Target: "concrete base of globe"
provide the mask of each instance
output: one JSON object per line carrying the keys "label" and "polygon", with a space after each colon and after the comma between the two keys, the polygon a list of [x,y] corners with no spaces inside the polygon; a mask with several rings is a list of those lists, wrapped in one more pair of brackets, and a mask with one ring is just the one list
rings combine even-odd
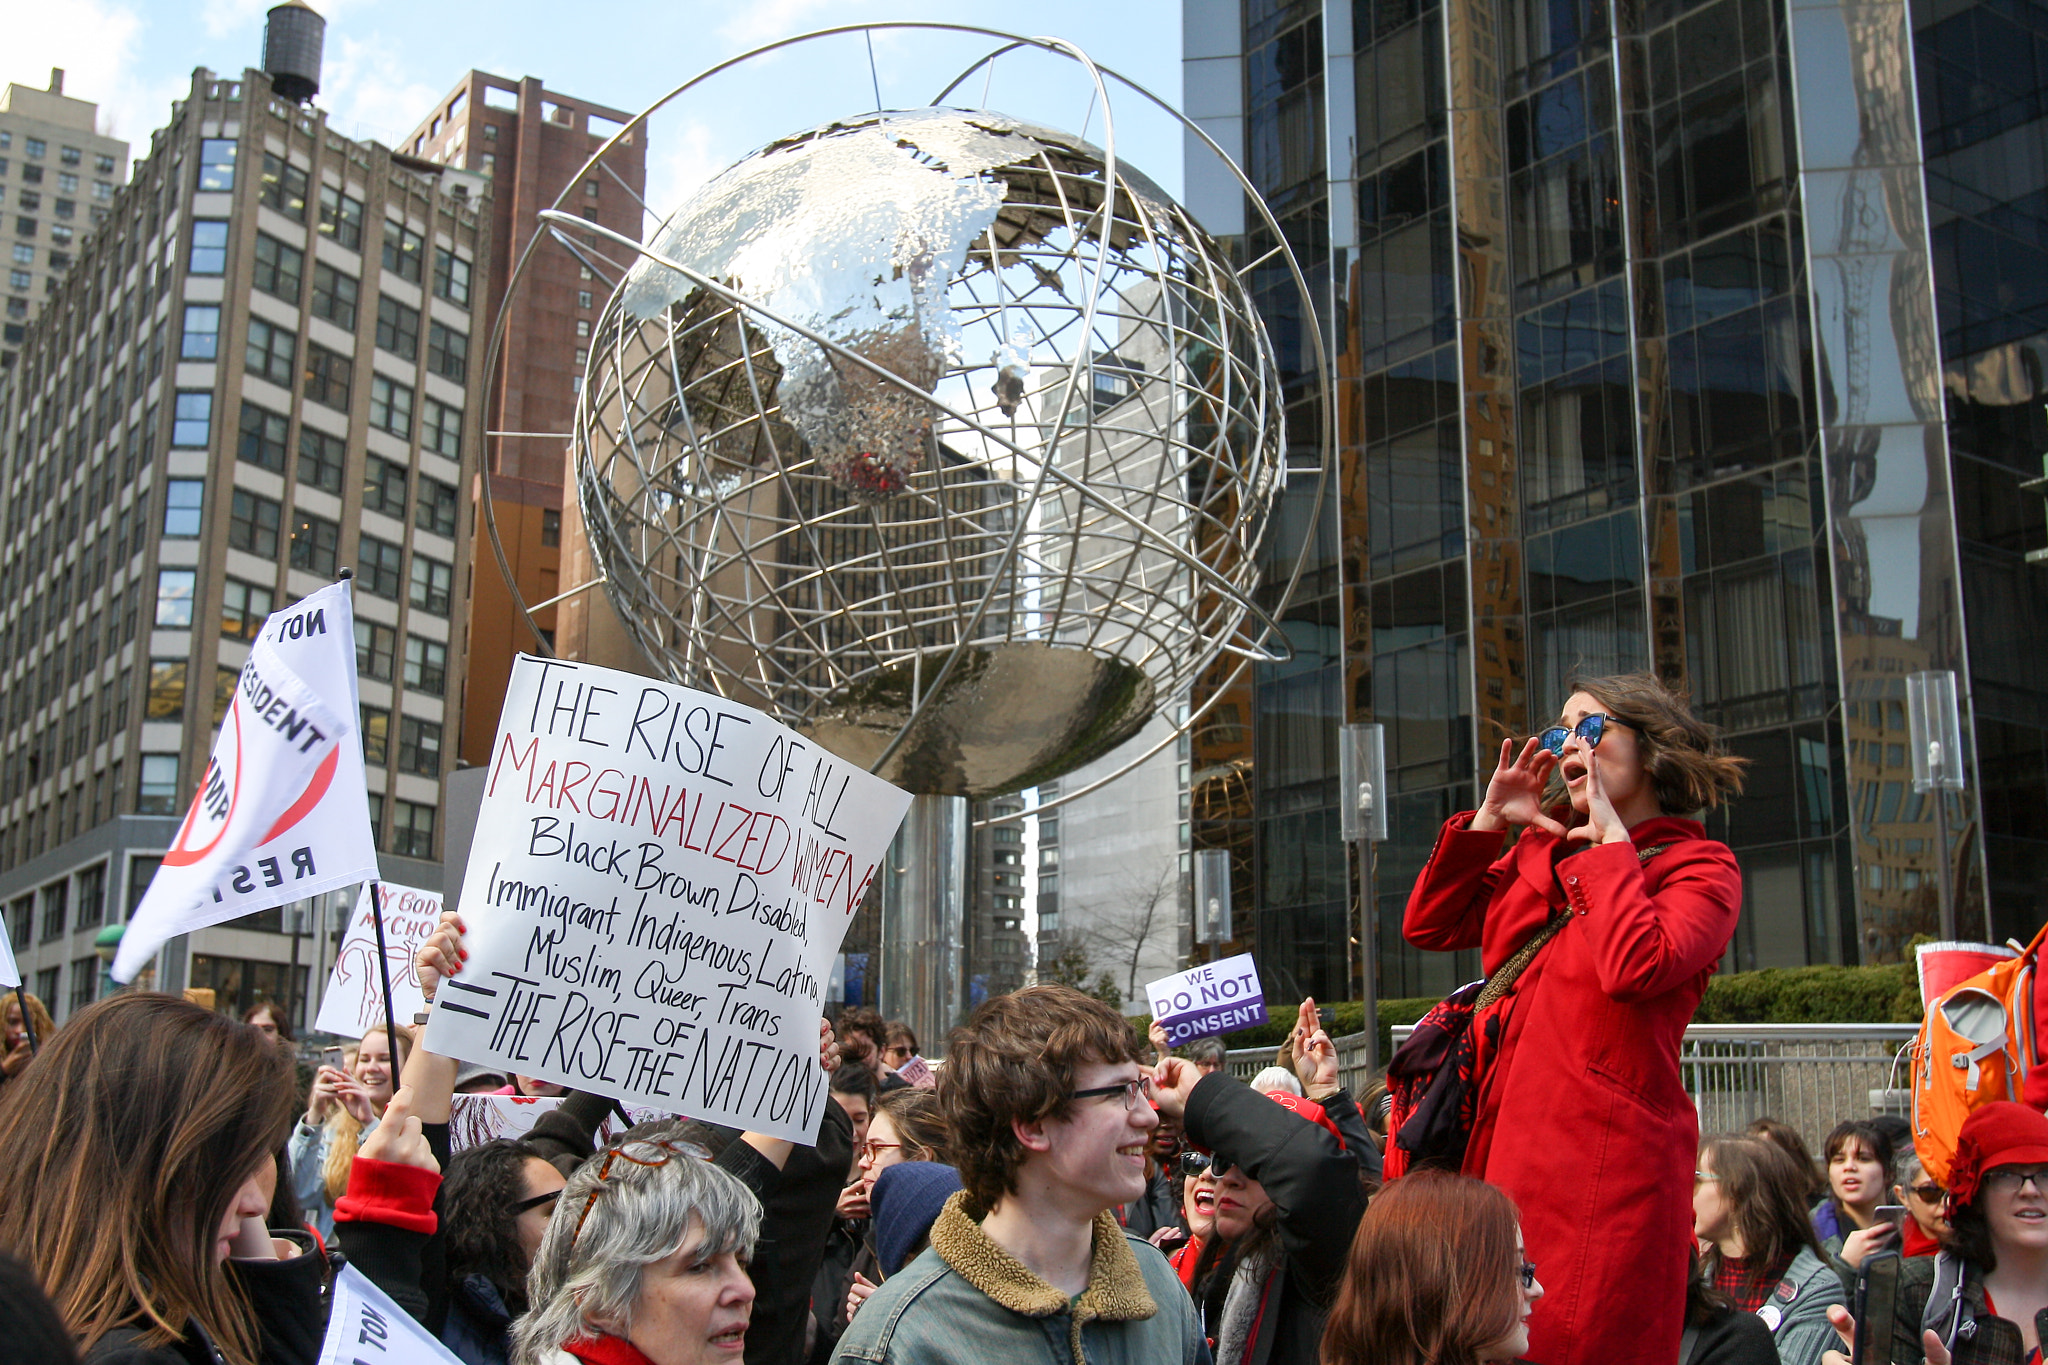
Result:
{"label": "concrete base of globe", "polygon": [[917,795],[883,863],[877,1006],[885,1017],[907,1021],[927,1053],[940,1054],[947,1032],[960,1021],[965,1007],[965,919],[969,803],[965,797]]}

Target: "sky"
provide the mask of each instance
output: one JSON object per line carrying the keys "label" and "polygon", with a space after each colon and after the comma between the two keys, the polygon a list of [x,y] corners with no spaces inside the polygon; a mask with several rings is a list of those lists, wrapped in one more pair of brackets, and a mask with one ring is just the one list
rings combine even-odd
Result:
{"label": "sky", "polygon": [[[1063,38],[1176,107],[1180,104],[1180,0],[1040,0],[1027,8],[981,1],[757,0],[736,6],[691,0],[590,0],[545,5],[528,0],[311,0],[328,20],[320,105],[343,134],[395,145],[471,67],[512,78],[532,75],[565,94],[636,113],[710,66],[779,39],[846,24],[923,21]],[[898,29],[874,35],[872,67],[859,34],[822,39],[745,63],[684,95],[655,116],[648,141],[650,206],[664,213],[710,176],[760,145],[836,117],[874,109],[876,86],[888,108],[924,106],[1001,40]],[[273,0],[0,0],[8,43],[0,58],[0,79],[43,89],[53,65],[67,69],[65,94],[100,103],[103,129],[127,140],[138,158],[199,65],[223,74],[260,64],[264,13]],[[948,103],[987,107],[1103,140],[1104,118],[1082,67],[1041,53],[1009,55],[975,74]],[[1143,96],[1111,81],[1118,154],[1175,194],[1182,182],[1180,126]]]}

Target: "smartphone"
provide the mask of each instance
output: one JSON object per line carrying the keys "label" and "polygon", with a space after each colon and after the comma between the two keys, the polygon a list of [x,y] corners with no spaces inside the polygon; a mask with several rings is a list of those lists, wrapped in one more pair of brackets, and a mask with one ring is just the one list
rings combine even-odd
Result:
{"label": "smartphone", "polygon": [[1317,1010],[1318,1019],[1323,1028],[1327,1030],[1334,1026],[1334,1008],[1320,1005]]}
{"label": "smartphone", "polygon": [[1880,1251],[1867,1256],[1857,1274],[1852,1307],[1855,1323],[1852,1365],[1892,1365],[1891,1351],[1894,1319],[1897,1311],[1901,1259],[1897,1251]]}
{"label": "smartphone", "polygon": [[332,1046],[321,1049],[321,1065],[338,1071],[343,1070],[343,1049],[339,1046]]}
{"label": "smartphone", "polygon": [[1876,1222],[1890,1222],[1898,1233],[1902,1236],[1908,1211],[1904,1205],[1884,1204],[1877,1207],[1874,1212]]}

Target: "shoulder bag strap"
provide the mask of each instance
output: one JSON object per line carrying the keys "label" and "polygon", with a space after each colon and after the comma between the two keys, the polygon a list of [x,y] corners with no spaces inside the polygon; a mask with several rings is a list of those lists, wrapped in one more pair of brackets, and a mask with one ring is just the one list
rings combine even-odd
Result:
{"label": "shoulder bag strap", "polygon": [[[1488,979],[1473,1003],[1474,1013],[1484,1009],[1505,995],[1541,949],[1559,933],[1572,917],[1572,912],[1567,908],[1559,910],[1534,933],[1529,940]],[[1674,845],[1668,841],[1637,851],[1639,866],[1645,863]]]}

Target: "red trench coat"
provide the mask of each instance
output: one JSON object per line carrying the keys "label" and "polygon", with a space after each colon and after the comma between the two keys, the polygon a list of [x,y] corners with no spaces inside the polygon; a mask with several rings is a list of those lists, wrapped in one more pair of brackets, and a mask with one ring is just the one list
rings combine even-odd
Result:
{"label": "red trench coat", "polygon": [[1526,1248],[1547,1293],[1531,1318],[1530,1360],[1555,1365],[1672,1361],[1678,1353],[1692,1224],[1691,1193],[1698,1138],[1697,1116],[1681,1083],[1679,1056],[1683,1034],[1735,930],[1743,889],[1734,854],[1695,822],[1659,816],[1630,831],[1636,849],[1674,844],[1643,864],[1627,846],[1597,845],[1553,862],[1559,839],[1531,828],[1503,855],[1503,834],[1470,831],[1468,811],[1447,822],[1407,905],[1403,935],[1418,948],[1445,951],[1479,947],[1489,975],[1566,903],[1576,913],[1493,1010],[1505,1012],[1497,1047],[1480,1046],[1484,1077],[1465,1171],[1502,1187],[1519,1207]]}

